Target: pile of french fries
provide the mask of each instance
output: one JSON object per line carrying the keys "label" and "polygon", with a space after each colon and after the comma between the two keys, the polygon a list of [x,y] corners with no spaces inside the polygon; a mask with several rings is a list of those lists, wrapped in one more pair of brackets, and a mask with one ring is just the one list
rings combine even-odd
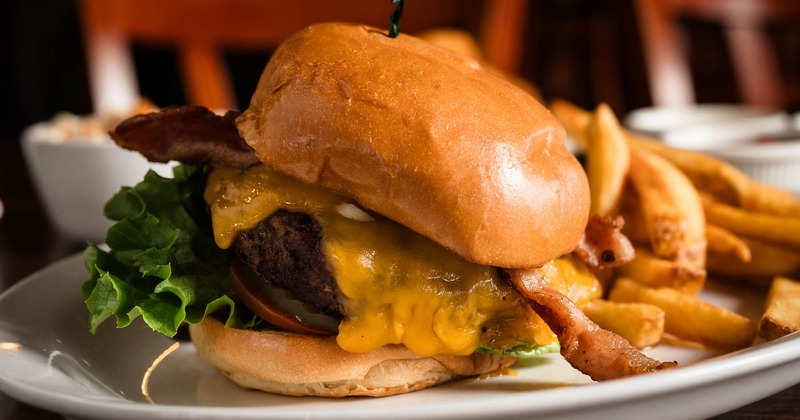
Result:
{"label": "pile of french fries", "polygon": [[[800,199],[789,192],[756,182],[726,162],[704,154],[669,147],[660,142],[625,130],[609,107],[603,103],[590,112],[563,100],[554,100],[549,107],[584,154],[591,195],[591,213],[603,216],[623,215],[625,222],[623,231],[635,246],[636,255],[633,261],[610,272],[596,273],[604,288],[604,296],[583,308],[586,314],[601,326],[616,332],[641,349],[668,340],[673,343],[689,342],[724,350],[738,349],[752,345],[758,339],[770,340],[800,330],[800,282],[791,279],[800,277]],[[704,288],[707,277],[734,282],[746,281],[770,287],[761,322],[702,300],[696,296]]]}

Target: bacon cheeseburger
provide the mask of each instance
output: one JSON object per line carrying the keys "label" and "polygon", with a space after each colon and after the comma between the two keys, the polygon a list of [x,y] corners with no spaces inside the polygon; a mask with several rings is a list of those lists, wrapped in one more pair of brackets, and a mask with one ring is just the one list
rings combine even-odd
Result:
{"label": "bacon cheeseburger", "polygon": [[[140,185],[122,190],[106,204],[106,214],[119,222],[108,231],[109,253],[90,245],[85,255],[92,277],[83,287],[93,329],[113,314],[121,327],[139,315],[154,329],[173,336],[182,322],[190,323],[190,335],[200,355],[241,386],[280,394],[330,396],[382,396],[418,390],[456,378],[482,374],[509,366],[515,357],[559,349],[574,366],[598,380],[649,371],[666,366],[642,355],[620,338],[597,328],[577,308],[599,292],[589,267],[620,258],[617,228],[609,220],[588,223],[601,233],[587,241],[588,184],[581,166],[564,146],[565,133],[549,112],[529,95],[482,69],[480,64],[407,35],[391,38],[378,29],[352,24],[318,24],[295,34],[276,51],[263,73],[248,110],[219,117],[201,107],[175,108],[126,120],[111,134],[117,142],[156,161],[181,160],[173,180],[150,173]],[[608,249],[594,250],[591,244],[609,243]]]}

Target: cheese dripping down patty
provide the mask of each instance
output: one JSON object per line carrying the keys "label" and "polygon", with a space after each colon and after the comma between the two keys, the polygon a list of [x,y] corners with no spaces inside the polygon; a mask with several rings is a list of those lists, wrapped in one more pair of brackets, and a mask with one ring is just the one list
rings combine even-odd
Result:
{"label": "cheese dripping down patty", "polygon": [[[366,352],[388,344],[402,344],[422,357],[439,354],[468,355],[481,346],[497,349],[511,348],[521,340],[546,345],[557,341],[555,336],[521,297],[499,277],[496,268],[471,263],[428,239],[388,219],[372,214],[367,217],[352,217],[352,212],[342,212],[341,208],[356,205],[351,200],[300,182],[290,177],[259,165],[246,170],[220,168],[210,172],[204,198],[210,206],[215,239],[219,248],[229,248],[239,232],[251,229],[279,209],[313,215],[322,226],[324,255],[338,286],[344,311],[337,338],[338,345],[349,352]],[[539,268],[548,283],[581,305],[597,295],[597,282],[584,266],[572,256],[563,256]]]}

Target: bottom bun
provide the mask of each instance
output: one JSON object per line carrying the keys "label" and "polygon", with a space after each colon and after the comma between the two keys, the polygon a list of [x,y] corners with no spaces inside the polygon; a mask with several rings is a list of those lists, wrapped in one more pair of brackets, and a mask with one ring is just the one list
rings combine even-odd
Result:
{"label": "bottom bun", "polygon": [[335,397],[358,396],[387,396],[419,390],[458,378],[478,375],[491,372],[510,366],[515,358],[475,353],[468,356],[442,356],[424,357],[416,355],[402,345],[390,345],[365,353],[349,353],[339,348],[334,337],[310,336],[281,331],[260,331],[225,328],[221,322],[208,316],[202,323],[189,326],[191,338],[200,355],[240,386],[282,395]]}

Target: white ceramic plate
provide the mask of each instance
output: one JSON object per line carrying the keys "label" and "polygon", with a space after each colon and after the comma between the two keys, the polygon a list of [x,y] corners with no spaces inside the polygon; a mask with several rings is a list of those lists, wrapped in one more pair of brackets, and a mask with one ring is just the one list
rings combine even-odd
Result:
{"label": "white ceramic plate", "polygon": [[[71,418],[110,418],[153,419],[157,418],[232,419],[285,418],[367,419],[380,418],[572,418],[583,415],[593,418],[705,418],[747,404],[800,382],[800,338],[797,334],[739,352],[717,357],[697,350],[660,346],[649,353],[657,358],[679,360],[685,367],[654,374],[596,384],[570,367],[562,358],[553,354],[525,367],[515,367],[519,375],[458,382],[411,394],[375,399],[360,398],[336,399],[280,397],[238,388],[199,359],[190,343],[173,341],[150,331],[140,323],[118,331],[111,322],[102,326],[94,337],[88,333],[87,315],[80,296],[79,286],[86,276],[80,256],[73,256],[32,275],[0,295],[0,391],[23,402],[57,412]],[[714,289],[704,292],[707,299],[749,315],[757,313],[762,296],[751,296],[748,300],[729,290]]]}

